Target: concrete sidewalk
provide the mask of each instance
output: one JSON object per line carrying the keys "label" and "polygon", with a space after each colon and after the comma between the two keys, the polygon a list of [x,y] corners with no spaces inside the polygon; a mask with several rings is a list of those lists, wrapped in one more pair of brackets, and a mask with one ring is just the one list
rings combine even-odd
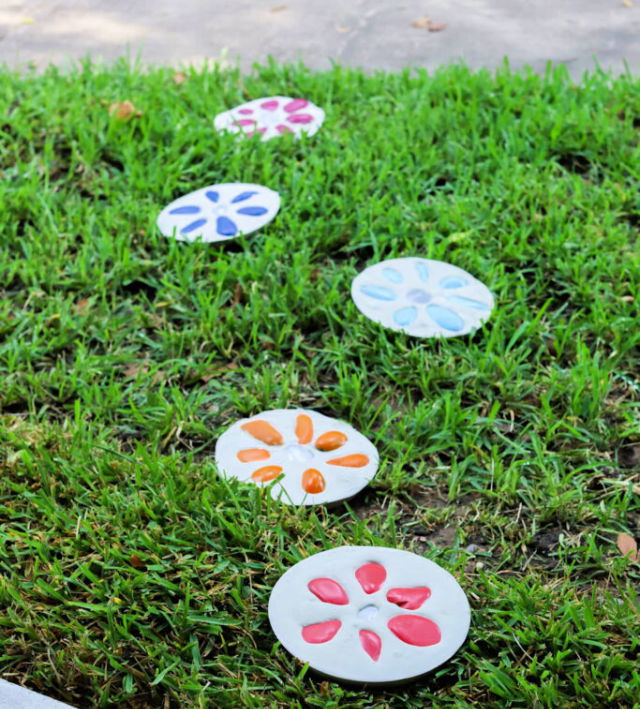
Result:
{"label": "concrete sidewalk", "polygon": [[[326,68],[334,60],[348,65],[395,70],[408,66],[434,68],[441,64],[462,59],[472,67],[497,67],[507,55],[513,67],[530,66],[540,72],[548,61],[566,64],[574,77],[594,67],[594,57],[605,70],[624,71],[624,59],[635,73],[640,67],[640,0],[405,0],[211,0],[0,0],[0,61],[17,68],[31,62],[41,67],[52,61],[61,65],[89,54],[110,61],[123,54],[140,55],[145,63],[201,63],[207,59],[239,62],[244,69],[270,55],[283,62],[300,58],[312,68]],[[412,21],[427,16],[434,22],[447,23],[439,33],[412,27]]]}
{"label": "concrete sidewalk", "polygon": [[72,709],[70,706],[48,698],[25,689],[18,685],[13,684],[0,680],[0,709]]}

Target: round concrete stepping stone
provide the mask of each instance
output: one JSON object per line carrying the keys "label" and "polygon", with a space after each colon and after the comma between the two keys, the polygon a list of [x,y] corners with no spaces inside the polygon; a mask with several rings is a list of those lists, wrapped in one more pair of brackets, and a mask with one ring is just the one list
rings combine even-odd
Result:
{"label": "round concrete stepping stone", "polygon": [[434,562],[406,551],[384,547],[342,546],[316,554],[296,564],[277,581],[270,596],[268,611],[270,623],[277,638],[290,653],[319,672],[335,679],[376,684],[395,683],[414,679],[446,662],[460,647],[468,634],[470,622],[470,608],[465,594],[453,576]]}
{"label": "round concrete stepping stone", "polygon": [[278,96],[256,99],[219,114],[214,120],[214,125],[217,130],[246,135],[250,137],[257,133],[261,135],[261,139],[265,141],[289,133],[299,137],[303,132],[309,136],[313,135],[318,131],[324,120],[324,111],[305,99]]}
{"label": "round concrete stepping stone", "polygon": [[252,233],[270,222],[278,212],[280,205],[279,193],[260,185],[243,183],[223,183],[208,186],[178,198],[164,208],[157,219],[158,228],[166,236],[185,241],[217,242]]}
{"label": "round concrete stepping stone", "polygon": [[413,257],[383,261],[367,268],[353,280],[351,292],[355,304],[364,315],[388,328],[406,333],[416,337],[450,337],[468,334],[479,327],[489,317],[494,305],[494,299],[487,287],[464,270],[445,262]]}
{"label": "round concrete stepping stone", "polygon": [[261,485],[272,483],[271,496],[287,504],[308,505],[339,502],[351,498],[367,485],[377,471],[379,460],[377,450],[370,441],[348,424],[309,410],[280,409],[263,412],[251,418],[238,421],[223,433],[217,442],[215,453],[217,466],[223,476]]}

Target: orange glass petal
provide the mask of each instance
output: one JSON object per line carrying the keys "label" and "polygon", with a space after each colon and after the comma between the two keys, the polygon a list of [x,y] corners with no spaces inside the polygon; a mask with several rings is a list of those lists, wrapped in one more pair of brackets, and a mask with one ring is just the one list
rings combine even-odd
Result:
{"label": "orange glass petal", "polygon": [[256,470],[251,476],[254,481],[259,482],[267,482],[272,480],[282,473],[283,469],[281,466],[271,465],[273,466],[265,466]]}
{"label": "orange glass petal", "polygon": [[332,451],[344,445],[348,440],[346,434],[336,431],[330,431],[323,434],[316,440],[316,448],[322,451]]}
{"label": "orange glass petal", "polygon": [[282,435],[270,424],[266,421],[262,420],[254,420],[241,425],[242,430],[248,433],[255,438],[268,445],[281,445],[283,441]]}
{"label": "orange glass petal", "polygon": [[321,473],[317,469],[310,468],[303,473],[302,482],[302,486],[305,491],[311,494],[316,494],[325,490],[325,480]]}
{"label": "orange glass petal", "polygon": [[361,454],[353,454],[327,461],[328,464],[345,467],[365,467],[369,462],[368,456]]}
{"label": "orange glass petal", "polygon": [[242,462],[249,462],[268,459],[270,457],[270,453],[263,449],[247,449],[237,452],[237,458]]}
{"label": "orange glass petal", "polygon": [[295,433],[298,439],[299,444],[306,444],[310,443],[313,437],[313,424],[311,418],[305,414],[301,414],[297,416],[296,423]]}

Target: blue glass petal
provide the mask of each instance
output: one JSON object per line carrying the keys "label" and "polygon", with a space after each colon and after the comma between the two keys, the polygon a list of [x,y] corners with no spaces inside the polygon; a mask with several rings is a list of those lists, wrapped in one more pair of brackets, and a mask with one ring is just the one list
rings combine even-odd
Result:
{"label": "blue glass petal", "polygon": [[485,304],[479,301],[472,299],[460,296],[453,295],[455,296],[448,296],[447,299],[452,302],[461,306],[470,308],[481,311],[488,311],[489,307]]}
{"label": "blue glass petal", "polygon": [[467,285],[467,281],[463,278],[455,276],[444,277],[440,282],[440,287],[447,289],[453,289],[462,287]]}
{"label": "blue glass petal", "polygon": [[439,305],[426,305],[427,312],[436,323],[441,327],[446,330],[455,332],[460,330],[464,327],[464,322],[454,311]]}
{"label": "blue glass petal", "polygon": [[219,193],[216,191],[210,190],[205,193],[205,196],[212,202],[217,203],[219,200]]}
{"label": "blue glass petal", "polygon": [[244,207],[237,210],[237,213],[240,214],[252,216],[260,216],[266,214],[268,211],[268,209],[263,207],[257,206],[252,206],[248,207]]}
{"label": "blue glass petal", "polygon": [[419,289],[412,289],[407,293],[407,297],[411,302],[419,304],[424,304],[430,301],[432,297],[429,293],[423,290],[418,288]]}
{"label": "blue glass petal", "polygon": [[173,214],[181,215],[185,214],[195,214],[201,211],[199,206],[182,206],[173,209],[168,213]]}
{"label": "blue glass petal", "polygon": [[219,216],[217,219],[217,231],[220,235],[227,236],[233,236],[238,232],[237,227],[235,223],[231,220],[224,216]]}
{"label": "blue glass petal", "polygon": [[414,307],[407,307],[396,310],[393,316],[394,321],[401,326],[408,326],[412,324],[415,320],[417,316],[417,309]]}
{"label": "blue glass petal", "polygon": [[192,222],[180,230],[182,234],[187,234],[203,226],[207,223],[207,219],[202,218]]}
{"label": "blue glass petal", "polygon": [[384,287],[374,286],[364,286],[359,290],[364,294],[370,297],[374,298],[378,300],[388,301],[392,301],[396,299],[396,294],[392,291]]}
{"label": "blue glass petal", "polygon": [[403,283],[403,277],[401,273],[395,269],[391,268],[384,268],[382,272],[385,278],[391,282],[396,283]]}
{"label": "blue glass petal", "polygon": [[417,271],[420,278],[423,282],[427,282],[429,277],[427,265],[421,262],[415,262],[416,271]]}
{"label": "blue glass petal", "polygon": [[248,199],[254,195],[257,194],[257,191],[247,191],[241,193],[231,200],[231,203],[235,203],[247,200]]}

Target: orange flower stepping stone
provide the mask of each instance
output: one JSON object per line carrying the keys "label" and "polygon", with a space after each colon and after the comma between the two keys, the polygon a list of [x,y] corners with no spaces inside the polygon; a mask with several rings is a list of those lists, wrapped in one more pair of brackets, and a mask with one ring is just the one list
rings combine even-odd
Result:
{"label": "orange flower stepping stone", "polygon": [[288,504],[307,505],[338,502],[351,498],[367,485],[377,472],[379,460],[377,450],[370,441],[348,424],[310,410],[294,410],[282,409],[264,412],[235,423],[223,433],[216,445],[216,463],[222,476],[260,485],[269,485],[272,497]]}

